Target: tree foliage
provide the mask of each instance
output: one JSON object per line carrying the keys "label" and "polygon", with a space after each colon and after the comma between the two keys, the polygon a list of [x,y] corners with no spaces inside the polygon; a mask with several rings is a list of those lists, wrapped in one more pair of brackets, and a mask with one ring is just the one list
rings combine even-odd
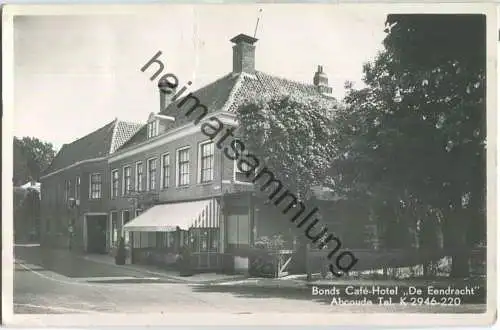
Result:
{"label": "tree foliage", "polygon": [[385,48],[374,61],[364,66],[364,80],[366,87],[362,89],[349,88],[345,99],[346,109],[338,111],[337,121],[342,123],[337,133],[339,155],[332,168],[337,184],[347,194],[363,194],[372,205],[389,205],[394,210],[393,217],[403,210],[414,223],[418,220],[428,224],[436,219],[442,220],[447,248],[453,250],[455,276],[465,275],[466,247],[485,237],[486,152],[485,147],[486,123],[486,20],[482,15],[389,15],[386,24]]}
{"label": "tree foliage", "polygon": [[26,137],[20,138],[14,137],[13,145],[14,151],[13,149],[14,154],[13,158],[14,184],[22,184],[32,179],[37,180],[40,178],[41,174],[50,164],[55,156],[56,152],[52,144],[51,143],[43,142],[37,138],[31,137]]}

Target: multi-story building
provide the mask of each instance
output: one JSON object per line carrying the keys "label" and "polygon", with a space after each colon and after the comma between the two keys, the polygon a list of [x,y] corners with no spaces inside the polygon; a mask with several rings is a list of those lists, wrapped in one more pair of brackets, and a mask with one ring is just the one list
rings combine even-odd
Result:
{"label": "multi-story building", "polygon": [[124,122],[116,119],[106,125],[87,135],[71,143],[63,145],[52,162],[41,178],[41,244],[45,246],[63,248],[71,248],[78,251],[97,252],[104,252],[106,247],[108,204],[110,198],[107,157],[112,154],[144,125]]}
{"label": "multi-story building", "polygon": [[[267,205],[254,190],[253,185],[239,170],[233,161],[225,156],[218,142],[209,138],[200,129],[205,120],[198,121],[195,115],[187,116],[184,110],[206,109],[206,118],[214,116],[229,130],[238,126],[235,112],[245,99],[257,97],[262,92],[282,94],[288,93],[332,98],[328,80],[320,65],[313,77],[313,84],[299,83],[255,70],[255,38],[240,34],[234,38],[232,71],[211,83],[193,92],[190,96],[173,99],[173,93],[165,93],[164,89],[169,84],[160,77],[158,84],[160,91],[160,113],[150,114],[146,125],[111,155],[108,159],[108,170],[110,197],[108,204],[109,219],[108,230],[108,246],[115,246],[118,239],[123,235],[135,252],[162,250],[161,258],[172,261],[181,247],[188,246],[195,257],[195,266],[200,269],[223,269],[222,255],[231,255],[233,267],[248,268],[247,259],[238,257],[261,236],[267,236],[290,231],[290,224],[272,220],[279,216],[279,210]],[[156,57],[144,65],[143,72],[159,78],[163,66]],[[137,252],[135,260],[142,258]]]}

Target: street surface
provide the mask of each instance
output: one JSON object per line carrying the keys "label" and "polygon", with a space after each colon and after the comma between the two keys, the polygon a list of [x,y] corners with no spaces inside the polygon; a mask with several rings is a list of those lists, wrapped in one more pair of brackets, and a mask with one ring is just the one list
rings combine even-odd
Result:
{"label": "street surface", "polygon": [[285,285],[279,287],[275,285],[266,286],[264,282],[275,283],[271,280],[255,280],[249,282],[239,281],[224,283],[189,283],[170,276],[116,265],[99,263],[65,251],[45,251],[39,247],[15,246],[16,263],[14,273],[14,313],[54,314],[115,312],[126,313],[183,313],[210,312],[244,314],[270,312],[330,313],[335,312],[384,312],[471,313],[484,311],[485,304],[469,304],[461,306],[415,306],[341,305],[331,306],[331,297],[324,297],[313,296],[310,287]]}

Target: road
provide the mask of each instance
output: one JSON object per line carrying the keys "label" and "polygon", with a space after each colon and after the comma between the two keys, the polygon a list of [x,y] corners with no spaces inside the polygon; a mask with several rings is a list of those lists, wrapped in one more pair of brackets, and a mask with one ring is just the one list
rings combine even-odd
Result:
{"label": "road", "polygon": [[310,288],[250,286],[246,285],[200,284],[186,283],[162,274],[153,277],[149,272],[94,262],[66,252],[55,254],[51,252],[44,252],[38,247],[15,247],[16,262],[14,276],[14,312],[43,314],[60,313],[83,313],[118,312],[123,313],[208,312],[244,314],[268,312],[298,312],[302,313],[363,312],[478,312],[484,309],[484,305],[474,304],[456,307],[452,310],[448,307],[425,307],[377,306],[369,305],[361,306],[343,305],[331,306],[331,297],[314,297]]}

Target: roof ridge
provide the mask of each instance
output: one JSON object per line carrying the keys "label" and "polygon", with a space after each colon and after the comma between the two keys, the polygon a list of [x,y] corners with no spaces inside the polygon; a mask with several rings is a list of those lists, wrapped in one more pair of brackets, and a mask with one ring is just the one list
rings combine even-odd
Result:
{"label": "roof ridge", "polygon": [[143,123],[136,122],[130,121],[129,121],[118,119],[118,122],[116,123],[122,123],[132,125],[146,125]]}
{"label": "roof ridge", "polygon": [[[62,144],[68,146],[69,146],[92,135],[101,130],[115,123],[116,119],[114,119],[114,120],[96,129],[89,133],[84,136],[72,141],[73,142]],[[62,150],[62,147],[61,148]]]}
{"label": "roof ridge", "polygon": [[207,83],[201,87],[200,87],[196,90],[191,93],[194,93],[199,90],[208,86],[216,83],[231,76],[234,73],[230,72],[226,74],[215,80],[211,82]]}
{"label": "roof ridge", "polygon": [[[205,88],[217,83],[218,82],[229,77],[234,73],[230,72],[227,74],[226,74],[215,80],[205,84],[203,86],[199,87],[195,90],[190,91],[188,90],[182,93],[188,92],[188,94],[195,94],[195,93],[200,91]],[[182,99],[181,95],[180,94],[176,101],[176,102],[181,99]]]}
{"label": "roof ridge", "polygon": [[[111,154],[113,153],[126,143],[142,129],[146,125],[141,123],[129,122],[117,119],[113,131],[111,139],[110,148],[108,153]],[[123,129],[129,129],[130,134],[125,133],[125,137],[123,134]],[[127,128],[123,128],[121,134],[118,132],[120,128],[124,126]]]}

